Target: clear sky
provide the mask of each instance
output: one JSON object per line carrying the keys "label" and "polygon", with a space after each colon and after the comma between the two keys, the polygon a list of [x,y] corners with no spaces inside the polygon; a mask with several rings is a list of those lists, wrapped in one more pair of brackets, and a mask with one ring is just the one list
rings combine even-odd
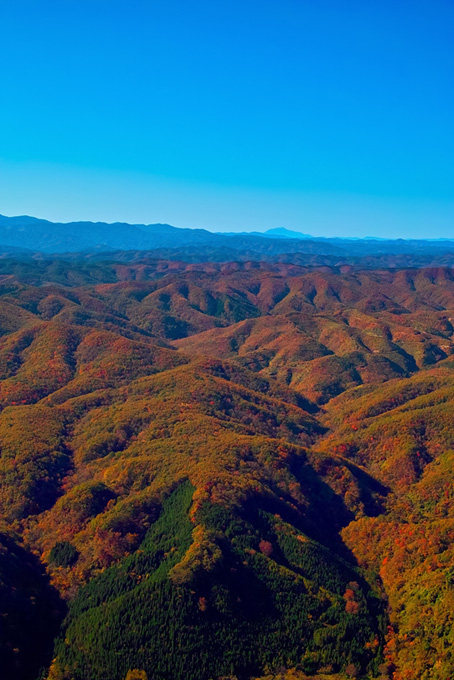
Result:
{"label": "clear sky", "polygon": [[0,214],[29,214],[54,220],[90,219],[112,221],[157,222],[227,231],[260,230],[282,226],[322,236],[454,237],[454,2],[445,0],[0,0]]}

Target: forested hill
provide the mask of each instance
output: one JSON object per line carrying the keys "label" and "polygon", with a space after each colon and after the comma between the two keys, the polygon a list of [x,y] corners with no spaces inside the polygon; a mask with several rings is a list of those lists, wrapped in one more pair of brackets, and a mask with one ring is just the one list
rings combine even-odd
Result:
{"label": "forested hill", "polygon": [[423,240],[413,239],[405,240],[329,238],[315,237],[283,228],[271,229],[266,232],[214,233],[204,229],[177,228],[167,224],[140,224],[89,222],[56,223],[28,216],[8,217],[0,215],[0,257],[14,257],[22,259],[47,257],[52,254],[71,259],[83,257],[105,261],[107,259],[128,262],[146,259],[163,259],[190,262],[215,262],[250,261],[281,262],[304,266],[331,266],[349,265],[359,269],[384,267],[388,268],[446,266],[454,266],[454,239]]}
{"label": "forested hill", "polygon": [[0,260],[0,661],[4,680],[204,680],[274,678],[449,680],[454,673],[454,359],[454,271],[447,267],[400,269],[315,268],[275,262],[198,263],[35,259]]}

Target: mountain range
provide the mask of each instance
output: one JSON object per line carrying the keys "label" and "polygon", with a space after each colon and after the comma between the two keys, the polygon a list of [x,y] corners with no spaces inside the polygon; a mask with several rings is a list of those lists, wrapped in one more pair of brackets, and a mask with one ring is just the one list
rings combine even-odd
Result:
{"label": "mountain range", "polygon": [[448,267],[361,270],[350,267],[314,267],[275,262],[196,263],[157,259],[123,261],[42,257],[0,261],[0,662],[5,680],[113,680],[330,679],[449,680],[454,667],[454,472],[454,272]]}
{"label": "mountain range", "polygon": [[134,225],[123,223],[82,222],[58,223],[26,216],[18,217],[0,216],[0,256],[35,257],[54,255],[76,258],[85,257],[89,258],[125,260],[153,258],[199,262],[260,261],[281,262],[313,266],[338,266],[346,264],[360,268],[454,265],[454,240],[406,240],[319,238],[281,228],[271,229],[263,233],[258,232],[231,234],[214,233],[203,229],[181,229],[166,224]]}

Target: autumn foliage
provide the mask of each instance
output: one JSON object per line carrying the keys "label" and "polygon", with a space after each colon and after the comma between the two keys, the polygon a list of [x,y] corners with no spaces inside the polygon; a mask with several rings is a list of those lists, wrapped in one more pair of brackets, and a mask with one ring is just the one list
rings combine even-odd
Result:
{"label": "autumn foliage", "polygon": [[[31,266],[2,281],[0,291],[0,594],[9,592],[2,615],[5,625],[0,650],[8,678],[60,680],[207,680],[225,678],[391,678],[395,680],[449,680],[453,676],[454,414],[454,279],[449,269],[359,272],[271,265],[190,265],[163,263]],[[37,611],[51,633],[40,638],[42,653],[32,646]]]}

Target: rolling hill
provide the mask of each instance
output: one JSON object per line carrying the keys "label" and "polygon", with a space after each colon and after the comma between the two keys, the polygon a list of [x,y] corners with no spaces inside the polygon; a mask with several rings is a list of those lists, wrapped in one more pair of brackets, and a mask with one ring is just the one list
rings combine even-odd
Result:
{"label": "rolling hill", "polygon": [[447,267],[400,269],[315,268],[275,262],[192,263],[157,260],[137,262],[31,258],[0,261],[0,581],[1,609],[0,658],[7,680],[124,680],[127,676],[157,680],[192,680],[274,678],[449,680],[453,671],[453,541],[454,273]]}

